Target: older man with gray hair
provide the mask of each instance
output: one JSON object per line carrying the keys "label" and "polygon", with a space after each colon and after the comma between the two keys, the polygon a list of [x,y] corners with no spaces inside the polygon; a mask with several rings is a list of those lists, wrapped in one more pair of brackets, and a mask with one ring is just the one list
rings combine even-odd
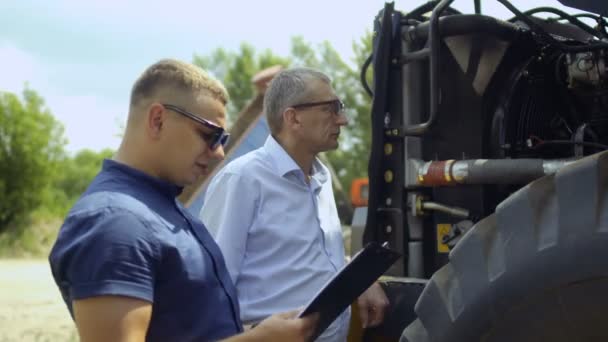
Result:
{"label": "older man with gray hair", "polygon": [[[271,82],[264,98],[264,109],[271,134],[262,147],[234,160],[220,171],[209,185],[200,217],[206,223],[225,257],[228,270],[236,286],[241,309],[241,318],[245,324],[258,322],[271,314],[304,306],[324,284],[345,265],[345,256],[341,229],[332,188],[332,180],[327,168],[317,157],[318,153],[337,149],[341,128],[348,123],[342,102],[335,93],[327,76],[316,70],[305,68],[294,68],[280,72]],[[359,298],[363,326],[373,326],[381,323],[388,301],[380,286],[376,283]],[[317,341],[345,341],[348,333],[350,313],[347,309]]]}

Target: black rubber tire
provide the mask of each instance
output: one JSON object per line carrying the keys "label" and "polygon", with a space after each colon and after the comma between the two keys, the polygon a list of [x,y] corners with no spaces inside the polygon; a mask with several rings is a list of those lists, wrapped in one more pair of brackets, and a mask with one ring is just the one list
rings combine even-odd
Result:
{"label": "black rubber tire", "polygon": [[608,341],[608,152],[603,152],[583,159],[560,170],[557,174],[536,180],[509,197],[498,206],[494,214],[477,223],[462,239],[451,252],[449,263],[435,273],[423,291],[415,307],[418,318],[403,331],[400,342],[482,341],[487,342],[550,342]]}

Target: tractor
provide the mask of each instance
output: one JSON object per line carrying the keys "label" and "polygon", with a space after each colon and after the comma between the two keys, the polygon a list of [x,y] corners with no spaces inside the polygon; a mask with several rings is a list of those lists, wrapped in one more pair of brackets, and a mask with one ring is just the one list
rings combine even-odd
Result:
{"label": "tractor", "polygon": [[[381,278],[392,305],[385,321],[380,327],[360,333],[362,340],[415,342],[480,341],[488,342],[517,341],[608,341],[608,209],[608,140],[608,35],[607,28],[608,2],[588,0],[558,0],[573,9],[568,13],[549,6],[522,11],[506,0],[495,0],[512,12],[513,18],[504,21],[483,14],[480,0],[474,2],[475,13],[465,14],[452,7],[453,0],[430,1],[407,13],[396,10],[394,3],[387,3],[373,21],[373,52],[362,67],[361,81],[372,99],[372,143],[365,192],[368,206],[356,208],[352,226],[353,251],[372,241],[386,243],[404,256]],[[366,71],[373,68],[373,82],[367,82]]]}

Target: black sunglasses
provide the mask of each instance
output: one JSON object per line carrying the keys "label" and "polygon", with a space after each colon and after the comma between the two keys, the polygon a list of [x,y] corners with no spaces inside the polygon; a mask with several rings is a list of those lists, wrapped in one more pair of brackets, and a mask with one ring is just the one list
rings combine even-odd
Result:
{"label": "black sunglasses", "polygon": [[305,108],[324,105],[329,105],[331,106],[329,110],[331,113],[336,115],[344,113],[345,106],[343,102],[342,101],[338,99],[333,99],[335,100],[331,100],[318,102],[303,103],[290,106],[295,109],[300,108]]}
{"label": "black sunglasses", "polygon": [[230,134],[228,133],[221,127],[192,113],[189,112],[177,106],[169,104],[161,104],[166,108],[173,111],[183,115],[191,119],[204,126],[213,130],[213,133],[203,133],[203,138],[209,146],[211,150],[214,150],[221,145],[222,147],[226,146],[229,139]]}

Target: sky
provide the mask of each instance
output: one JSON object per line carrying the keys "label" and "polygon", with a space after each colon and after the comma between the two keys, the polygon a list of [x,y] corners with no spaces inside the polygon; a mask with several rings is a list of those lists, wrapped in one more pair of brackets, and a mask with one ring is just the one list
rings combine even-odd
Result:
{"label": "sky", "polygon": [[[378,0],[242,0],[222,1],[88,0],[0,0],[0,91],[20,94],[26,86],[40,94],[53,115],[63,124],[68,142],[67,151],[74,153],[85,148],[98,151],[105,148],[116,149],[120,142],[119,135],[126,119],[130,89],[134,81],[146,67],[162,58],[175,58],[191,62],[194,54],[207,55],[219,47],[236,52],[241,42],[247,42],[260,51],[267,48],[280,55],[289,55],[291,37],[300,36],[315,46],[327,39],[346,60],[352,59],[352,42],[359,39],[366,30],[371,30],[374,17],[386,2]],[[482,0],[482,10],[485,14],[505,19],[513,16],[495,0]],[[521,10],[548,5],[572,12],[554,0],[512,0],[513,4]],[[406,12],[426,2],[426,0],[395,1],[395,9]],[[473,13],[473,0],[456,0],[451,6],[465,13]]]}

